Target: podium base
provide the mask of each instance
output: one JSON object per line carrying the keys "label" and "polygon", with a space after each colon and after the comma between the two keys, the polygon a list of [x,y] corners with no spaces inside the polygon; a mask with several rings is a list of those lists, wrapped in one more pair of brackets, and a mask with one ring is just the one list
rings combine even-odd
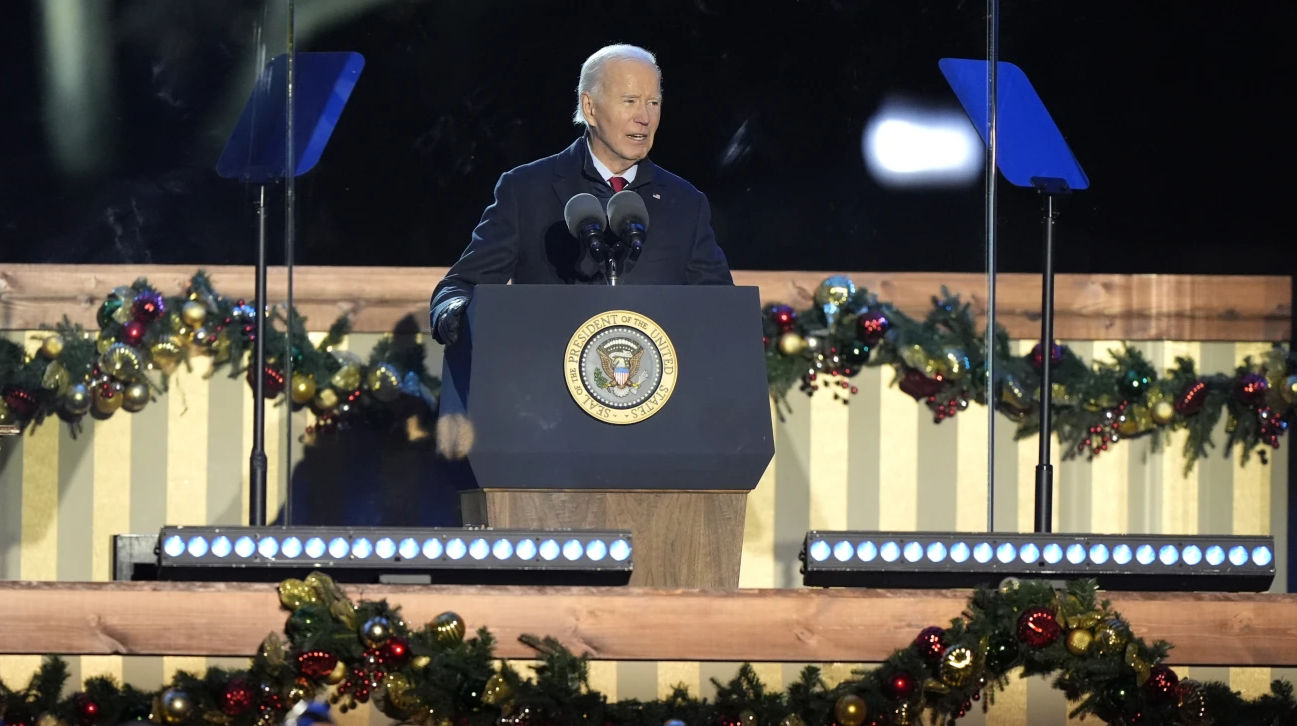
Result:
{"label": "podium base", "polygon": [[498,528],[570,529],[626,529],[632,532],[634,553],[631,587],[734,589],[738,588],[747,491],[691,491],[495,489],[477,489],[461,492],[461,512],[465,526],[482,525]]}

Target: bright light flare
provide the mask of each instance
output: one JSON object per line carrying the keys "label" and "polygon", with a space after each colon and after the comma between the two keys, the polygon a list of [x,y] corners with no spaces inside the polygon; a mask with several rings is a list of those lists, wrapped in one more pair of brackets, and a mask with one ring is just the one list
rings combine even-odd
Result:
{"label": "bright light flare", "polygon": [[966,184],[980,178],[984,163],[984,147],[976,131],[963,112],[956,109],[942,110],[922,110],[906,104],[891,103],[883,106],[866,125],[862,137],[862,153],[868,171],[881,185],[893,187],[956,186]]}

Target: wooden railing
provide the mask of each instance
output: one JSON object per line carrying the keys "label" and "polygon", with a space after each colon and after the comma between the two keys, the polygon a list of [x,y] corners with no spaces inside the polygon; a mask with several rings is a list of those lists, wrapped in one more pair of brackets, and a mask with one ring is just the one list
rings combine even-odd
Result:
{"label": "wooden railing", "polygon": [[[1124,340],[1275,341],[1288,339],[1291,332],[1291,279],[1281,276],[1094,275],[1060,274],[1055,281],[1056,336],[1062,339]],[[298,266],[293,269],[294,304],[315,329],[324,329],[341,314],[351,314],[354,329],[360,332],[385,332],[406,315],[425,328],[429,298],[445,268],[347,267]],[[61,320],[64,315],[84,325],[93,326],[96,310],[111,288],[144,277],[166,294],[179,294],[198,266],[145,266],[12,265],[0,272],[0,330],[35,329]],[[966,273],[893,273],[855,272],[847,273],[858,286],[864,286],[911,315],[924,316],[943,285],[969,302],[979,317],[986,313],[986,276]],[[1015,339],[1040,336],[1040,278],[1032,274],[1002,274],[997,280],[997,320]],[[735,284],[759,286],[763,302],[786,302],[800,309],[810,305],[812,292],[831,271],[736,271]],[[217,290],[232,297],[252,298],[254,270],[245,266],[207,266]],[[268,275],[270,299],[284,301],[288,279],[284,268],[273,268]]]}
{"label": "wooden railing", "polygon": [[[588,652],[594,659],[784,662],[871,662],[883,660],[927,625],[946,624],[966,607],[968,590],[873,590],[867,589],[698,591],[630,588],[457,586],[361,586],[345,588],[352,599],[388,600],[414,627],[449,609],[469,619],[469,631],[485,626],[498,638],[498,657],[527,658],[535,654],[517,640],[520,634],[553,635],[575,652]],[[0,620],[0,653],[30,653],[244,656],[253,654],[266,633],[281,631],[286,618],[273,584],[142,582],[100,583],[0,582],[0,598],[7,612]],[[1297,595],[1111,592],[1105,595],[1145,641],[1163,639],[1175,644],[1169,661],[1178,665],[1297,666]]]}

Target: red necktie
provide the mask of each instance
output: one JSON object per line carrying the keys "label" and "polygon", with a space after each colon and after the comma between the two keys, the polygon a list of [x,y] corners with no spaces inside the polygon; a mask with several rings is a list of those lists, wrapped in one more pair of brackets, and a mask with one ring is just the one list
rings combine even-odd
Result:
{"label": "red necktie", "polygon": [[627,183],[626,179],[618,176],[613,176],[608,180],[614,192],[614,193],[622,191],[626,187]]}

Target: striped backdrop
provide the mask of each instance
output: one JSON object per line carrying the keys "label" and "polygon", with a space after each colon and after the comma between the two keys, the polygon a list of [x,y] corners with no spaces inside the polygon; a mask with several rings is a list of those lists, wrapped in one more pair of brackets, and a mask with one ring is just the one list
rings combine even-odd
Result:
{"label": "striped backdrop", "polygon": [[[87,418],[78,434],[53,421],[0,448],[0,579],[76,581],[110,579],[112,534],[153,532],[164,524],[239,524],[246,521],[252,406],[246,383],[220,372],[212,376],[208,359],[197,358],[193,370],[176,376],[169,392],[137,414],[119,413],[101,422]],[[800,587],[797,556],[806,529],[986,530],[989,417],[979,405],[938,426],[925,409],[891,385],[891,369],[867,368],[854,381],[860,391],[845,405],[823,392],[811,398],[790,394],[791,410],[775,418],[776,456],[749,500],[740,585],[747,588]],[[1094,460],[1055,461],[1055,531],[1275,534],[1279,556],[1276,590],[1286,590],[1287,461],[1281,449],[1266,467],[1254,459],[1246,466],[1216,453],[1185,477],[1179,439],[1158,453],[1142,438],[1120,444]],[[682,662],[595,662],[591,667],[592,685],[613,698],[654,698],[683,682],[695,693],[711,694],[710,679],[729,680],[739,664]],[[995,529],[1031,531],[1037,440],[1014,441],[1012,421],[997,416],[994,449],[996,474]],[[1066,723],[1067,704],[1043,679],[1015,680],[987,717],[976,711],[962,723],[1015,725]],[[142,687],[157,686],[173,669],[245,664],[242,659],[72,657],[73,681],[104,672]],[[1161,371],[1181,355],[1193,356],[1202,372],[1230,371],[1242,357],[1265,352],[1265,344],[1153,341],[1135,345]],[[272,513],[285,494],[288,456],[300,461],[303,447],[289,438],[290,423],[282,408],[268,407],[269,502]],[[1202,680],[1224,680],[1248,696],[1265,692],[1272,677],[1297,680],[1297,669],[1235,668],[1182,668],[1177,671]],[[10,686],[24,684],[39,662],[36,656],[0,656],[0,675]],[[796,678],[800,664],[756,664],[759,675],[774,689]],[[1067,343],[1083,358],[1103,357],[1118,341],[1075,341]],[[347,724],[386,722],[376,711],[365,709],[341,718]],[[348,346],[364,355],[379,338],[379,334],[353,334]],[[12,331],[4,335],[36,350],[39,333]],[[825,664],[829,680],[845,677],[856,664]],[[440,370],[440,347],[428,344],[430,369]],[[290,429],[299,434],[307,421],[298,414]]]}

